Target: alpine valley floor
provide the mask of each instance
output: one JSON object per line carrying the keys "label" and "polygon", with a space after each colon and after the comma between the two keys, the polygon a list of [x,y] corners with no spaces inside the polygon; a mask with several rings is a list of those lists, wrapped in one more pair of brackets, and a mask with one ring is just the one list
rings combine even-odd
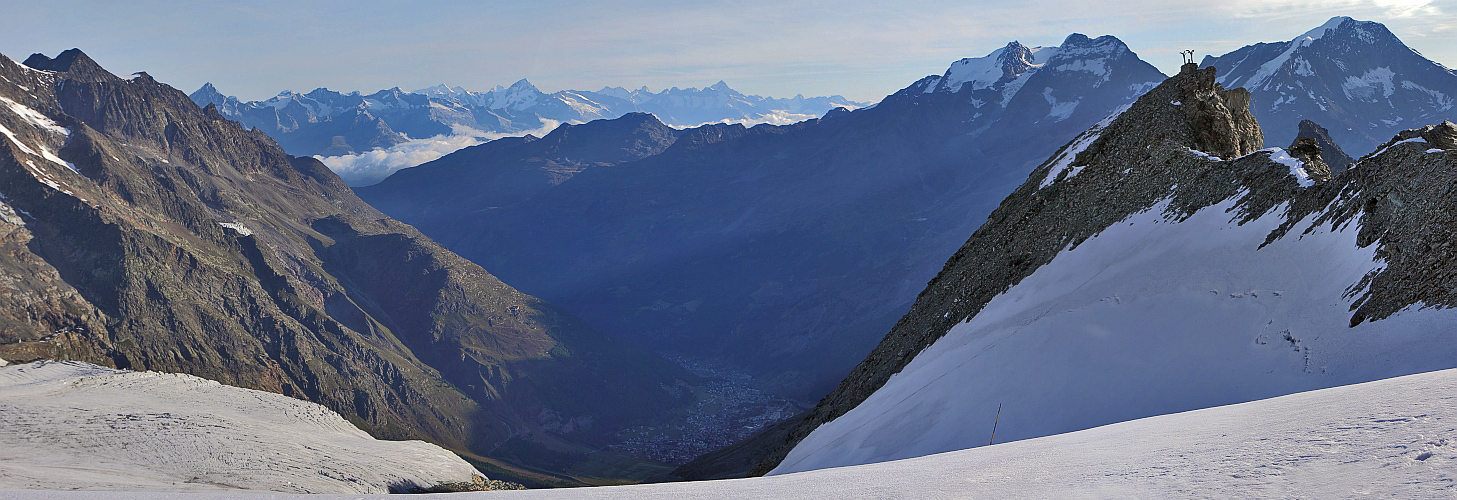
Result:
{"label": "alpine valley floor", "polygon": [[[718,498],[1233,498],[1344,498],[1353,497],[1414,498],[1451,498],[1457,489],[1457,368],[1294,394],[1269,399],[1141,419],[1069,433],[902,460],[749,479],[570,489],[438,494],[439,498],[591,498],[595,499]],[[229,499],[310,498],[322,500],[382,498],[374,495],[295,495],[155,493],[116,493],[41,491],[0,491],[0,498],[8,500],[136,499]]]}

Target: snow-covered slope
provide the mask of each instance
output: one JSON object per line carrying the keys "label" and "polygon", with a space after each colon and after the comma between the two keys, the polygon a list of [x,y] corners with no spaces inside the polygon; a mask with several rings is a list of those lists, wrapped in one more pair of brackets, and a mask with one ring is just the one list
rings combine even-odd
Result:
{"label": "snow-covered slope", "polygon": [[1253,44],[1218,57],[1206,56],[1200,66],[1218,68],[1225,87],[1245,87],[1253,94],[1252,110],[1263,126],[1269,143],[1287,145],[1296,135],[1298,122],[1307,118],[1328,128],[1336,143],[1351,154],[1365,154],[1400,130],[1457,117],[1457,75],[1405,45],[1382,24],[1336,16],[1324,24],[1286,42]]}
{"label": "snow-covered slope", "polygon": [[[854,498],[1342,498],[1375,495],[1391,498],[1447,498],[1457,471],[1457,370],[1446,370],[1283,396],[1259,401],[1148,418],[1059,435],[897,461],[748,479],[611,487],[451,494],[444,498],[463,499],[583,498],[587,499]],[[113,493],[100,498],[188,500],[252,499],[257,496],[230,494],[161,494]],[[65,500],[95,498],[97,494],[47,491],[0,492],[0,496],[21,500]],[[318,500],[381,498],[372,495],[322,495],[307,498]]]}
{"label": "snow-covered slope", "polygon": [[919,456],[987,444],[999,404],[1002,410],[996,437],[1006,441],[1056,434],[1114,422],[1449,367],[1457,365],[1457,344],[1449,337],[1457,317],[1452,311],[1413,308],[1385,320],[1348,328],[1351,297],[1346,290],[1377,266],[1372,249],[1357,246],[1355,224],[1284,238],[1262,247],[1267,235],[1285,222],[1283,206],[1240,226],[1233,199],[1202,209],[1186,220],[1167,220],[1166,203],[1131,217],[1067,251],[994,300],[968,322],[956,326],[859,407],[811,434],[789,456],[777,471],[790,472]]}
{"label": "snow-covered slope", "polygon": [[264,491],[306,493],[382,493],[430,489],[445,484],[469,485],[481,480],[479,473],[464,460],[437,446],[420,441],[379,441],[325,407],[276,394],[227,386],[190,375],[121,371],[80,362],[41,362],[0,367],[0,464],[0,488],[76,490],[94,491]]}

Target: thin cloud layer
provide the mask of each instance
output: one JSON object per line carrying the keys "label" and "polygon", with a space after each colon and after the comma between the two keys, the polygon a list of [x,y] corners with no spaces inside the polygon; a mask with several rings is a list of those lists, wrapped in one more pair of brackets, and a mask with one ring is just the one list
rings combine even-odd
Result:
{"label": "thin cloud layer", "polygon": [[452,125],[452,135],[441,135],[429,138],[412,140],[386,149],[377,149],[358,154],[334,156],[315,156],[344,180],[349,186],[360,187],[378,183],[396,171],[429,162],[461,149],[503,137],[531,135],[542,136],[559,126],[561,122],[543,118],[543,127],[512,134],[485,132],[461,125]]}

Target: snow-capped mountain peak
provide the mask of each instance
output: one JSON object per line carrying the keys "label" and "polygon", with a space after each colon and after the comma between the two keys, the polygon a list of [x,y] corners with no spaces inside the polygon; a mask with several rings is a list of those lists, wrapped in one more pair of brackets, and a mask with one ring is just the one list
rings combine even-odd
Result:
{"label": "snow-capped mountain peak", "polygon": [[527,80],[523,78],[514,83],[510,87],[504,88],[498,87],[489,93],[490,97],[488,108],[493,109],[509,108],[515,110],[524,110],[536,104],[538,99],[545,96],[541,91]]}
{"label": "snow-capped mountain peak", "polygon": [[[968,94],[975,108],[979,108],[992,101],[1006,109],[1026,84],[1037,74],[1052,72],[1048,76],[1036,78],[1043,83],[1035,88],[1038,98],[1051,108],[1047,115],[1058,121],[1066,119],[1075,109],[1080,99],[1067,93],[1074,87],[1096,87],[1113,80],[1122,59],[1138,59],[1120,39],[1107,35],[1092,39],[1084,35],[1074,33],[1066,38],[1060,46],[1046,47],[1028,47],[1015,40],[983,57],[962,59],[953,63],[941,77],[928,77],[912,87],[922,93]],[[1154,82],[1139,81],[1129,84],[1130,95],[1135,97],[1153,86]]]}
{"label": "snow-capped mountain peak", "polygon": [[1285,42],[1253,44],[1218,57],[1206,56],[1200,66],[1219,68],[1224,87],[1244,87],[1253,94],[1252,110],[1267,126],[1268,141],[1283,145],[1293,138],[1300,120],[1311,119],[1331,127],[1332,136],[1343,148],[1354,153],[1367,152],[1394,133],[1408,127],[1446,119],[1457,102],[1457,79],[1450,70],[1424,57],[1406,45],[1380,23],[1340,16]]}
{"label": "snow-capped mountain peak", "polygon": [[433,86],[416,90],[412,93],[422,94],[432,96],[439,96],[450,97],[468,94],[470,93],[460,86],[451,87],[443,83]]}
{"label": "snow-capped mountain peak", "polygon": [[236,97],[223,95],[212,83],[208,82],[189,96],[197,104],[204,107],[208,104],[214,104],[221,114],[227,117],[234,117],[238,115],[238,110],[240,103]]}
{"label": "snow-capped mountain peak", "polygon": [[[1254,75],[1249,77],[1243,85],[1247,88],[1255,88],[1267,83],[1276,71],[1288,63],[1297,50],[1311,45],[1314,41],[1322,38],[1330,31],[1335,30],[1348,21],[1354,21],[1351,17],[1338,16],[1331,19],[1324,24],[1299,36],[1287,43],[1287,48],[1279,55],[1261,65]],[[1309,71],[1308,63],[1303,60],[1305,73]],[[1223,78],[1220,83],[1226,83]],[[1234,84],[1232,80],[1227,84]]]}
{"label": "snow-capped mountain peak", "polygon": [[1112,80],[1116,61],[1133,54],[1126,44],[1116,37],[1106,35],[1095,38],[1089,38],[1085,35],[1074,33],[1066,38],[1060,48],[1043,61],[1045,68],[1057,72],[1075,72],[1086,73],[1095,79],[1093,87]]}
{"label": "snow-capped mountain peak", "polygon": [[973,91],[992,87],[1009,82],[1032,69],[1039,67],[1057,51],[1057,47],[1027,47],[1016,41],[1012,41],[1002,48],[996,50],[984,57],[962,59],[952,63],[936,85],[927,88],[926,93],[941,91],[956,93],[969,84]]}
{"label": "snow-capped mountain peak", "polygon": [[[325,161],[352,184],[365,185],[398,168],[412,166],[435,156],[413,154],[363,155],[371,149],[399,147],[454,150],[474,142],[459,137],[481,137],[474,132],[517,134],[533,131],[540,136],[559,123],[581,123],[636,112],[651,112],[675,127],[693,126],[714,122],[764,123],[787,124],[814,118],[836,107],[855,109],[866,105],[837,96],[785,99],[740,94],[722,80],[709,87],[650,92],[645,85],[633,91],[622,87],[605,87],[599,92],[568,90],[545,93],[524,78],[507,87],[498,86],[481,93],[444,83],[408,92],[397,87],[366,94],[319,89],[303,94],[287,90],[268,100],[243,103],[223,95],[209,84],[191,94],[193,102],[203,107],[213,103],[224,116],[272,134],[291,154],[324,156],[338,159]],[[439,142],[435,137],[451,137]]]}

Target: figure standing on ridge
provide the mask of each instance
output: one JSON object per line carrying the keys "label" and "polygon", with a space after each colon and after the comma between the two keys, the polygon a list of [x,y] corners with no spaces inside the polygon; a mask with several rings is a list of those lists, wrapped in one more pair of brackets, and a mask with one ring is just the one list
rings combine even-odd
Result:
{"label": "figure standing on ridge", "polygon": [[1195,50],[1190,49],[1188,50],[1184,50],[1180,52],[1182,60],[1181,72],[1185,72],[1199,69],[1194,61]]}

